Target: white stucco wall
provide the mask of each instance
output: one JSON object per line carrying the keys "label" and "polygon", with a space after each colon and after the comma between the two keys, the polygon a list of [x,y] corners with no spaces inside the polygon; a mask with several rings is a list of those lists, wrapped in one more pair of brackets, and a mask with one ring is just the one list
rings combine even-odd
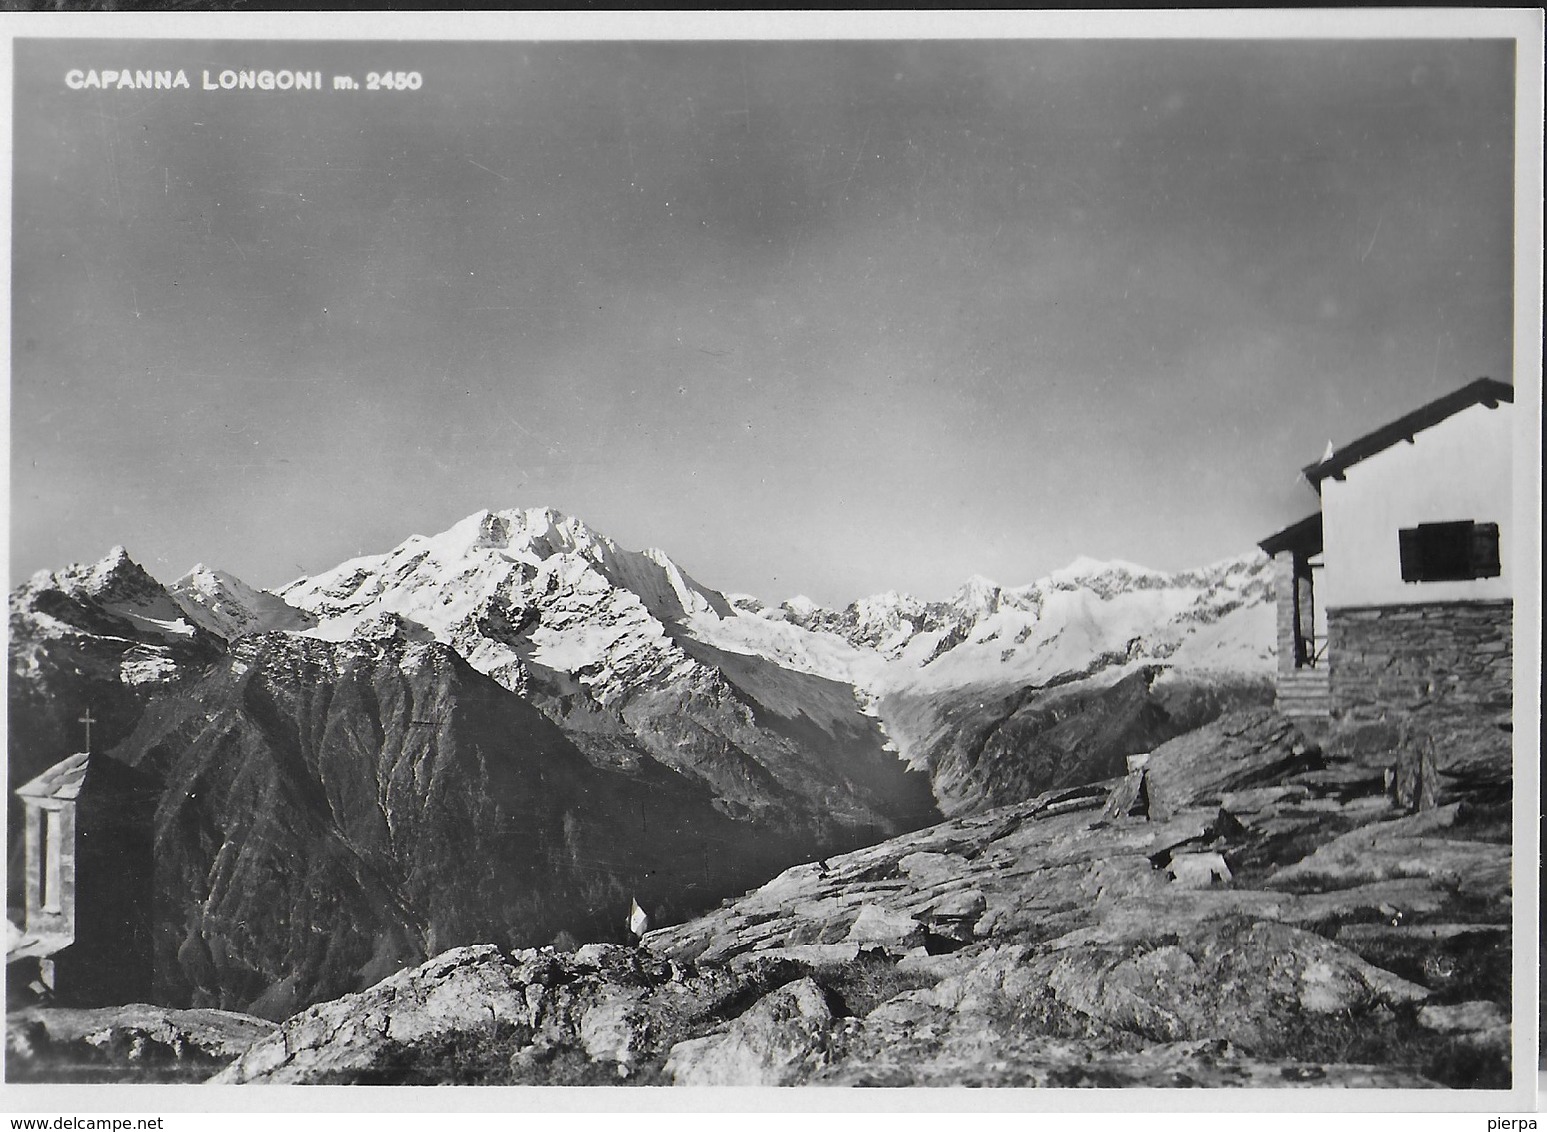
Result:
{"label": "white stucco wall", "polygon": [[[1321,482],[1325,568],[1320,579],[1319,603],[1328,608],[1504,598],[1512,596],[1510,549],[1515,532],[1511,528],[1511,434],[1514,420],[1512,403],[1503,403],[1493,410],[1477,404],[1415,435],[1414,444],[1403,441],[1347,469],[1343,483],[1330,478]],[[1465,520],[1499,524],[1502,576],[1468,581],[1404,583],[1401,578],[1398,531],[1420,524]]]}

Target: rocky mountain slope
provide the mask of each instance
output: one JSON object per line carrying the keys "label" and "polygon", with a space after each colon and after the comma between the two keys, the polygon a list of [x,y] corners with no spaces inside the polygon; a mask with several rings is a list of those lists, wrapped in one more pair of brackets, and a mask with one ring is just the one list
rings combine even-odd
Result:
{"label": "rocky mountain slope", "polygon": [[890,693],[880,703],[880,713],[916,764],[927,769],[942,811],[950,816],[1027,799],[1048,790],[1079,785],[1121,773],[1129,757],[1214,720],[1226,711],[1271,704],[1274,690],[1264,674],[1248,670],[1194,670],[1141,662],[1121,663],[1042,685],[979,686],[929,692],[906,690]]}
{"label": "rocky mountain slope", "polygon": [[[41,765],[72,747],[69,713],[93,698],[105,702],[102,737],[110,744],[131,726],[145,693],[125,697],[125,687],[153,686],[208,661],[223,642],[267,630],[297,632],[334,642],[387,629],[448,644],[476,669],[545,711],[596,764],[626,766],[647,758],[712,788],[728,808],[881,836],[932,819],[935,799],[953,811],[1012,799],[978,782],[1002,778],[1040,788],[1048,776],[998,765],[1035,720],[1063,719],[1078,701],[1082,715],[1113,715],[1083,743],[1101,774],[1120,756],[1265,693],[1271,658],[1271,597],[1266,563],[1257,555],[1171,576],[1122,563],[1081,562],[1029,586],[1011,590],[974,578],[949,602],[925,603],[898,593],[863,599],[835,613],[798,598],[773,608],[741,595],[732,600],[696,582],[660,551],[628,552],[576,520],[546,509],[477,513],[434,537],[414,536],[386,554],[357,559],[268,595],[202,565],[164,590],[117,548],[108,560],[35,580],[12,597],[14,708],[28,757]],[[1004,709],[979,721],[973,754],[963,759],[953,719],[992,703]],[[1135,728],[1133,687],[1121,678],[1144,673],[1145,724]],[[107,623],[126,609],[119,589],[137,589],[129,600],[150,603],[125,626]],[[897,773],[890,751],[932,778],[934,800],[918,777]],[[70,646],[104,654],[88,669],[71,661]]]}
{"label": "rocky mountain slope", "polygon": [[[242,1008],[278,1018],[296,1005],[353,989],[461,941],[542,944],[558,934],[606,940],[632,891],[659,917],[680,918],[793,862],[841,852],[960,814],[1114,774],[1127,756],[1266,694],[1271,635],[1266,564],[1258,557],[1176,575],[1086,561],[1020,590],[975,580],[944,604],[885,594],[831,613],[801,600],[771,608],[700,585],[661,551],[628,552],[574,518],[534,509],[477,513],[450,528],[265,594],[205,566],[164,588],[117,548],[100,563],[37,576],[11,596],[11,778],[21,782],[77,747],[81,714],[93,713],[93,748],[156,773],[165,785],[158,823],[159,990],[168,1004]],[[12,905],[19,901],[19,842],[11,851]]]}
{"label": "rocky mountain slope", "polygon": [[234,1009],[279,1019],[306,1002],[370,985],[385,974],[457,944],[491,941],[511,946],[547,943],[562,931],[585,938],[613,938],[631,894],[660,917],[678,917],[795,859],[813,840],[787,829],[730,820],[706,789],[649,763],[627,771],[596,768],[543,715],[467,665],[447,646],[390,635],[328,643],[289,633],[240,639],[198,682],[155,701],[114,754],[162,783],[155,833],[157,929],[156,997],[166,1004]]}
{"label": "rocky mountain slope", "polygon": [[1053,787],[1091,781],[1119,771],[1125,758],[1207,722],[1227,710],[1271,703],[1274,628],[1270,569],[1261,555],[1253,555],[1171,575],[1126,563],[1083,559],[1031,585],[1011,589],[974,577],[948,602],[926,603],[896,592],[860,600],[839,611],[824,610],[801,598],[770,608],[743,594],[732,599],[738,618],[693,617],[690,631],[725,648],[754,650],[787,666],[850,681],[909,765],[928,771],[937,801],[946,814],[1017,801]]}
{"label": "rocky mountain slope", "polygon": [[[284,599],[319,619],[313,635],[336,640],[383,616],[398,618],[453,646],[477,668],[540,706],[597,760],[647,758],[701,779],[736,805],[759,806],[758,768],[796,790],[808,786],[821,811],[881,834],[927,819],[917,804],[901,826],[889,820],[902,801],[878,752],[896,749],[911,768],[928,772],[936,801],[951,813],[1021,798],[1060,781],[1099,778],[1127,755],[1211,719],[1223,709],[1268,700],[1273,638],[1270,571],[1259,554],[1175,574],[1084,559],[1029,586],[1005,588],[975,577],[948,602],[928,603],[897,593],[862,599],[837,612],[801,598],[770,608],[744,594],[729,598],[694,581],[661,551],[629,552],[574,519],[546,509],[476,513],[436,537],[413,537],[387,554],[358,559],[282,589]],[[1065,750],[1063,771],[1042,769],[1043,752],[1025,753],[1021,740],[1041,722],[1052,726],[1077,710],[1086,720],[1078,761]],[[787,734],[797,724],[815,760],[764,745],[742,725],[740,706]],[[957,722],[966,711],[981,715],[965,757]],[[879,778],[877,798],[852,787]]]}
{"label": "rocky mountain slope", "polygon": [[1450,803],[1411,809],[1386,790],[1387,775],[1416,756],[1335,735],[1323,750],[1271,712],[1236,714],[1161,746],[1131,775],[962,817],[855,852],[796,867],[709,915],[651,933],[640,950],[590,944],[574,952],[460,948],[357,994],[310,1008],[257,1042],[214,1079],[219,1082],[444,1081],[555,1084],[1171,1086],[1332,1087],[1506,1087],[1509,1063],[1509,832],[1507,803]]}
{"label": "rocky mountain slope", "polygon": [[[114,547],[100,562],[36,574],[10,596],[7,773],[14,788],[80,748],[83,732],[82,715],[89,710],[94,748],[107,749],[130,731],[153,699],[214,660],[223,650],[223,642],[192,621],[166,590],[129,557],[123,547]],[[21,904],[22,814],[19,801],[8,793],[7,905]]]}
{"label": "rocky mountain slope", "polygon": [[541,708],[599,765],[657,764],[711,789],[729,811],[815,829],[826,840],[883,835],[930,820],[936,814],[923,775],[911,775],[884,749],[885,738],[873,721],[861,715],[850,689],[812,674],[787,671],[749,654],[724,655],[683,632],[692,619],[735,615],[723,596],[695,582],[660,551],[628,552],[578,521],[547,509],[476,513],[434,538],[413,537],[385,555],[359,559],[282,589],[284,601],[318,618],[308,635],[332,640],[349,639],[386,617],[454,648],[474,667]]}
{"label": "rocky mountain slope", "polygon": [[95,738],[106,746],[126,734],[151,696],[207,663],[222,651],[222,641],[200,627],[160,584],[131,559],[123,547],[114,547],[100,562],[36,574],[11,595],[9,613],[9,754],[13,782],[24,781],[78,748],[82,732],[77,716],[89,705],[94,717]]}

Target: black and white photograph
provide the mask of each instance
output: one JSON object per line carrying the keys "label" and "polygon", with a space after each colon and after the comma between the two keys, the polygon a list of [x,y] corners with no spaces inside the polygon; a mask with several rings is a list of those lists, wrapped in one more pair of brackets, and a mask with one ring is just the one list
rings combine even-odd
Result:
{"label": "black and white photograph", "polygon": [[[1426,1111],[1533,1105],[1536,1086],[1540,523],[1541,12],[1452,12],[1437,25],[1171,22],[1152,32],[962,17],[777,21],[681,16],[680,32],[509,18],[473,35],[448,13],[384,31],[357,14],[307,31],[300,13],[99,36],[84,22],[11,28],[5,1087],[159,1085],[264,1104],[265,1086],[418,1085],[748,1090],[794,1090],[985,1090],[1012,1098],[1255,1094],[1269,1108],[1400,1095]],[[366,1106],[415,1092],[356,1090]]]}

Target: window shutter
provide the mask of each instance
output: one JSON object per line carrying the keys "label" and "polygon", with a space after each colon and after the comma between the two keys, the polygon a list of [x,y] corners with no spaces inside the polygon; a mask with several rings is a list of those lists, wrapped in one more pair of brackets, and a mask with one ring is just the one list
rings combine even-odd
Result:
{"label": "window shutter", "polygon": [[1422,542],[1419,529],[1399,529],[1399,545],[1401,577],[1404,582],[1418,582],[1423,580],[1423,565]]}
{"label": "window shutter", "polygon": [[1498,524],[1461,521],[1421,524],[1414,528],[1398,530],[1401,579],[1408,583],[1458,581],[1501,576]]}
{"label": "window shutter", "polygon": [[1471,560],[1472,576],[1476,578],[1497,577],[1501,575],[1501,565],[1499,549],[1499,531],[1497,523],[1479,523],[1474,525],[1471,534]]}

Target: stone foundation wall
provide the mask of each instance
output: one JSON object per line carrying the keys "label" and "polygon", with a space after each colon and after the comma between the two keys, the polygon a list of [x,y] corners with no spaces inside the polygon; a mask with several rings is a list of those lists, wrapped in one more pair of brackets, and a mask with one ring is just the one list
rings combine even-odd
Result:
{"label": "stone foundation wall", "polygon": [[1495,715],[1508,712],[1512,704],[1512,600],[1486,602],[1417,604],[1396,606],[1335,608],[1328,611],[1329,659],[1333,712],[1342,718],[1358,720],[1395,719],[1416,714],[1464,714]]}

